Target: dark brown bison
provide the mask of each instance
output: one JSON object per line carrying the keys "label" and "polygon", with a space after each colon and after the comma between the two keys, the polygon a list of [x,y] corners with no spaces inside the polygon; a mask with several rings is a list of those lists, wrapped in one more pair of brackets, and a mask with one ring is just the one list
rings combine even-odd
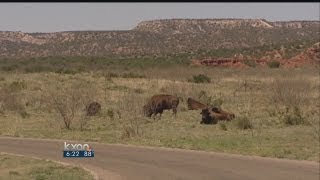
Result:
{"label": "dark brown bison", "polygon": [[217,111],[217,108],[206,108],[201,110],[203,111],[200,113],[202,116],[202,121],[199,123],[204,124],[215,124],[219,121],[225,121],[223,120],[229,121],[236,117],[235,116],[233,113],[228,113],[224,111],[223,112],[219,111]]}
{"label": "dark brown bison", "polygon": [[87,116],[93,116],[97,114],[99,111],[100,113],[101,107],[101,105],[100,104],[96,102],[94,102],[90,103],[86,108],[87,114]]}
{"label": "dark brown bison", "polygon": [[216,107],[212,107],[199,102],[191,98],[188,98],[187,102],[188,104],[188,109],[191,110],[196,110],[200,109],[202,110],[200,114],[202,115],[202,119],[200,123],[203,124],[216,124],[218,121],[225,120],[229,121],[235,118],[235,116],[233,113],[229,113],[225,111],[224,111],[220,108]]}
{"label": "dark brown bison", "polygon": [[161,119],[161,116],[164,110],[168,110],[172,109],[174,116],[176,117],[177,112],[177,108],[179,104],[179,100],[183,101],[184,100],[180,97],[175,96],[171,95],[163,94],[159,94],[161,95],[155,95],[151,97],[147,104],[143,106],[144,115],[151,118],[153,114],[154,115],[154,119],[157,114],[161,114],[160,115],[159,119]]}

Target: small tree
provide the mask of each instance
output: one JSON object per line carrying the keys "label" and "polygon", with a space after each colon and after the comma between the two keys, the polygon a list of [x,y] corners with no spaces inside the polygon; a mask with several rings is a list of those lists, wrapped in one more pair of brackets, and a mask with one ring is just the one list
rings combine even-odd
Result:
{"label": "small tree", "polygon": [[88,119],[85,114],[86,114],[85,107],[94,99],[93,95],[95,94],[90,87],[90,85],[80,84],[79,86],[79,84],[72,87],[64,88],[66,87],[61,87],[58,89],[51,90],[48,94],[49,94],[49,96],[52,108],[57,112],[62,119],[63,122],[66,128],[69,129],[72,123],[75,119],[79,120],[80,125],[80,129],[82,130]]}

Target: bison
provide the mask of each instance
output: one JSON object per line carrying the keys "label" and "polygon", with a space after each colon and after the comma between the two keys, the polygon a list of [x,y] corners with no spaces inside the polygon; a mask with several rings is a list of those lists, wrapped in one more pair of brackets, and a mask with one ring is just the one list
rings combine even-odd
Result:
{"label": "bison", "polygon": [[225,120],[229,121],[235,118],[235,116],[233,113],[229,113],[225,111],[224,111],[220,108],[216,107],[212,107],[199,102],[189,97],[187,101],[189,110],[196,110],[200,109],[202,110],[200,114],[202,115],[202,119],[200,123],[203,124],[217,124],[218,121]]}
{"label": "bison", "polygon": [[157,114],[161,114],[160,115],[159,119],[161,119],[161,116],[164,110],[168,110],[172,109],[173,111],[174,116],[176,117],[177,112],[177,108],[179,104],[179,100],[183,101],[184,100],[180,97],[175,96],[171,95],[163,94],[159,94],[161,95],[155,95],[151,97],[147,104],[143,106],[144,115],[151,118],[153,114],[154,115],[154,119]]}
{"label": "bison", "polygon": [[100,104],[96,102],[94,102],[90,103],[87,107],[86,105],[87,116],[93,116],[97,114],[99,111],[100,113],[101,107],[101,105]]}
{"label": "bison", "polygon": [[202,112],[200,113],[202,116],[202,121],[199,123],[204,124],[217,124],[218,121],[224,120],[229,121],[236,117],[235,116],[233,113],[226,113],[228,112],[217,110],[219,109],[215,107],[213,108],[208,108],[202,109]]}

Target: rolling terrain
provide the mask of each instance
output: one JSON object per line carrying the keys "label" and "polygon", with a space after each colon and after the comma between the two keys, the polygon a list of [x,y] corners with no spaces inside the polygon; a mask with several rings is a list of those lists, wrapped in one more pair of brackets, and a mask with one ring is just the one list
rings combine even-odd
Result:
{"label": "rolling terrain", "polygon": [[210,54],[212,51],[220,49],[234,49],[253,48],[263,46],[274,48],[280,45],[287,44],[297,45],[306,44],[314,44],[320,40],[314,38],[320,36],[320,21],[314,21],[270,22],[264,19],[172,19],[168,20],[163,20],[143,21],[131,30],[119,31],[76,31],[66,32],[44,33],[4,32],[0,32],[0,58],[17,57],[35,57],[58,56],[90,56],[94,57],[98,56],[119,57],[142,57],[149,56],[154,57],[181,54],[188,54],[190,57],[198,54]]}

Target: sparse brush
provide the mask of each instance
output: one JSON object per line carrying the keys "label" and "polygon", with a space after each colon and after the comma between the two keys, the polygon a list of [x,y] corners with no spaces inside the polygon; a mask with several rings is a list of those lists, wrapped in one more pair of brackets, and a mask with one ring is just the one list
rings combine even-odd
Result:
{"label": "sparse brush", "polygon": [[306,123],[302,113],[300,109],[300,108],[295,106],[295,107],[292,108],[286,107],[284,112],[282,112],[281,116],[281,120],[282,120],[284,124],[289,125],[297,125],[304,124]]}
{"label": "sparse brush", "polygon": [[211,81],[210,77],[207,77],[209,76],[202,74],[198,74],[200,75],[194,75],[191,80],[187,80],[190,82],[197,83],[210,83]]}
{"label": "sparse brush", "polygon": [[279,79],[272,82],[271,87],[271,94],[270,98],[272,102],[277,110],[279,117],[285,125],[294,125],[305,124],[305,119],[301,109],[304,105],[308,103],[309,99],[308,98],[308,92],[310,92],[311,87],[309,82],[302,79],[285,79],[279,80]]}
{"label": "sparse brush", "polygon": [[53,109],[59,114],[63,121],[66,128],[69,129],[71,128],[71,124],[75,119],[79,120],[80,126],[82,130],[85,123],[82,117],[85,112],[85,108],[89,103],[93,101],[94,97],[95,91],[89,84],[79,83],[81,84],[76,84],[75,86],[67,88],[64,87],[60,87],[56,89],[51,89],[48,94],[49,96],[47,97]]}
{"label": "sparse brush", "polygon": [[200,91],[199,96],[198,94],[198,98],[201,99],[199,100],[210,106],[219,107],[221,107],[222,103],[223,105],[223,100],[221,98],[214,95],[215,96],[209,96],[206,91]]}
{"label": "sparse brush", "polygon": [[252,123],[247,116],[240,116],[242,117],[237,117],[235,121],[236,125],[237,128],[240,129],[244,130],[249,129],[253,129],[253,127]]}
{"label": "sparse brush", "polygon": [[26,84],[24,82],[20,81],[15,81],[10,84],[5,86],[0,89],[0,109],[2,112],[9,111],[13,111],[18,112],[25,111],[25,107],[21,99],[22,96],[21,91],[26,88]]}

